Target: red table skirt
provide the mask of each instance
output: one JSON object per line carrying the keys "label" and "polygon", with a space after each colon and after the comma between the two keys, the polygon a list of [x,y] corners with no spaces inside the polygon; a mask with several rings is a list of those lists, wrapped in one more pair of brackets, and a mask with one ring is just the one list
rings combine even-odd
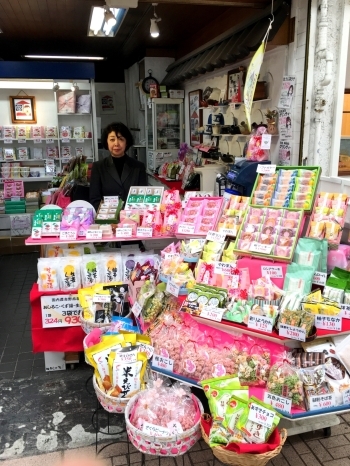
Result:
{"label": "red table skirt", "polygon": [[85,334],[81,327],[82,326],[50,328],[48,329],[42,327],[42,317],[40,297],[44,295],[58,295],[71,294],[69,293],[60,291],[50,292],[39,292],[37,283],[35,283],[32,288],[30,294],[30,299],[32,314],[31,318],[33,350],[34,353],[55,351],[60,352],[72,352],[83,351],[83,341]]}
{"label": "red table skirt", "polygon": [[178,181],[174,180],[175,181],[167,180],[164,178],[159,177],[159,176],[154,174],[153,176],[159,181],[170,189],[180,190],[179,191],[179,192],[182,196],[185,192],[181,187],[182,185],[182,181]]}

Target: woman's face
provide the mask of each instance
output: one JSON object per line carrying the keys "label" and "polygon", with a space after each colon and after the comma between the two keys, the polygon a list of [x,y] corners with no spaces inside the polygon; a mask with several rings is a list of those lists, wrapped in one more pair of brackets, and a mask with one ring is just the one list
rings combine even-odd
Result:
{"label": "woman's face", "polygon": [[113,131],[108,134],[107,142],[108,146],[108,149],[113,157],[120,157],[124,155],[126,148],[126,139],[119,133],[118,132],[116,136],[116,133]]}

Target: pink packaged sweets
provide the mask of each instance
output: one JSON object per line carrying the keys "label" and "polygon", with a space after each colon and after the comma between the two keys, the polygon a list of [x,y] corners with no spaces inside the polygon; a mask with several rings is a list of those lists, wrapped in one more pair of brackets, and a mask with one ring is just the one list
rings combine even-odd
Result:
{"label": "pink packaged sweets", "polygon": [[176,206],[170,207],[169,205],[166,209],[164,216],[164,220],[162,230],[162,235],[167,236],[171,236],[175,235],[176,230],[180,217],[180,211]]}
{"label": "pink packaged sweets", "polygon": [[36,139],[44,138],[45,136],[45,130],[43,126],[42,126],[35,125],[31,126],[31,138]]}
{"label": "pink packaged sweets", "polygon": [[76,103],[76,96],[74,91],[66,90],[60,90],[62,91],[57,91],[57,99],[58,113],[75,113]]}
{"label": "pink packaged sweets", "polygon": [[164,207],[168,206],[172,206],[176,204],[180,209],[181,205],[181,202],[179,192],[180,191],[173,189],[169,190],[165,190],[163,194],[162,202],[161,203]]}

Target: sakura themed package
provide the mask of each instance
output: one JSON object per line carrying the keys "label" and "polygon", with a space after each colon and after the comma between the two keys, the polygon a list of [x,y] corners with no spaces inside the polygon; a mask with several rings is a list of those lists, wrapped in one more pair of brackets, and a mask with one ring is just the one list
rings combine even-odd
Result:
{"label": "sakura themed package", "polygon": [[31,125],[31,138],[36,139],[46,138],[45,137],[45,128],[42,126],[37,125],[33,125],[32,127]]}
{"label": "sakura themed package", "polygon": [[184,234],[186,235],[195,233],[201,236],[206,236],[209,231],[215,229],[217,221],[222,209],[223,198],[219,197],[211,197],[209,198],[190,198],[185,208],[182,213],[177,229],[177,234]]}
{"label": "sakura themed package", "polygon": [[76,103],[76,96],[75,91],[65,90],[60,90],[62,91],[57,91],[57,99],[58,113],[75,113]]}

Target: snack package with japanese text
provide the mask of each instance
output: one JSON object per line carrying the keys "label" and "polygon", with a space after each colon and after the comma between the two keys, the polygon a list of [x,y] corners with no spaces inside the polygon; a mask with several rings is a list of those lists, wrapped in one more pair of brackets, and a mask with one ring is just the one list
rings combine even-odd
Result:
{"label": "snack package with japanese text", "polygon": [[271,367],[266,389],[271,393],[283,397],[291,399],[293,407],[304,410],[306,409],[304,400],[305,398],[303,387],[303,383],[299,376],[298,370],[294,369],[286,360],[275,364]]}

